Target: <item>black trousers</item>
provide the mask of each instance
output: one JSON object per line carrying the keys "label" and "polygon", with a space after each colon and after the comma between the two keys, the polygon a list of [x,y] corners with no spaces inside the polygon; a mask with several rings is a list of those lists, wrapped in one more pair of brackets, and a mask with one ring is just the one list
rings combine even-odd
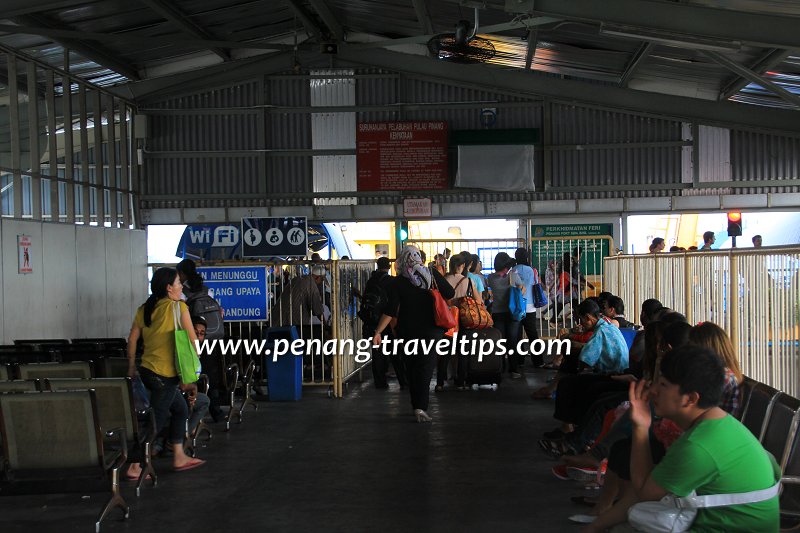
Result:
{"label": "black trousers", "polygon": [[[632,439],[628,438],[616,442],[611,448],[609,455],[607,468],[617,474],[619,478],[628,481],[631,479],[630,466],[631,459]],[[666,453],[664,446],[656,439],[651,431],[649,436],[652,462],[655,466],[662,460]]]}
{"label": "black trousers", "polygon": [[[401,387],[407,386],[407,382],[405,364],[399,354],[392,352],[388,355],[384,354],[380,348],[372,348],[372,361],[371,366],[375,387],[381,389],[389,388],[386,375],[388,370],[388,365],[390,360],[394,369],[398,382]],[[387,327],[387,331],[381,338],[392,338]],[[374,334],[365,334],[365,337],[371,339]]]}
{"label": "black trousers", "polygon": [[466,368],[467,364],[466,359],[470,354],[460,352],[457,346],[456,354],[452,356],[450,348],[446,355],[436,355],[438,360],[437,371],[437,386],[443,386],[447,379],[447,374],[450,361],[453,361],[456,369],[456,374],[454,378],[454,382],[457,387],[465,385],[466,377]]}
{"label": "black trousers", "polygon": [[508,366],[507,370],[510,372],[518,372],[521,360],[520,355],[516,352],[517,344],[520,338],[521,326],[521,322],[513,319],[510,312],[503,312],[501,313],[492,313],[492,317],[494,324],[494,328],[498,329],[502,334],[502,338],[506,339],[506,346],[507,350],[514,350],[514,354],[507,356]]}
{"label": "black trousers", "polygon": [[[534,313],[528,313],[521,322],[521,324],[529,343],[540,338],[538,332],[536,314]],[[533,366],[541,366],[544,362],[542,352],[537,355],[530,354]],[[524,360],[524,354],[521,359]],[[528,346],[530,350],[530,344]]]}
{"label": "black trousers", "polygon": [[[436,365],[436,354],[435,350],[431,353],[423,353],[405,354],[404,352],[402,358],[405,363],[406,374],[413,409],[418,409],[427,410],[429,405],[430,384],[434,369]],[[434,340],[438,340],[444,338],[444,329],[436,327],[432,327],[420,333],[419,339]],[[407,342],[413,339],[404,339]]]}
{"label": "black trousers", "polygon": [[572,376],[565,376],[559,381],[556,395],[554,417],[563,422],[576,424],[582,421],[590,409],[593,403],[606,393],[628,391],[629,383],[612,379],[610,376],[594,374],[580,374]]}

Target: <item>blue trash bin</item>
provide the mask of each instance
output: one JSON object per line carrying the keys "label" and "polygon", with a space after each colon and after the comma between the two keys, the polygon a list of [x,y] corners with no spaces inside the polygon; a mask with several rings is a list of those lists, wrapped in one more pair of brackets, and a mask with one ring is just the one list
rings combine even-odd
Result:
{"label": "blue trash bin", "polygon": [[267,382],[270,401],[297,401],[301,399],[302,393],[302,386],[303,356],[287,353],[279,356],[274,360],[273,355],[275,348],[275,340],[284,339],[290,343],[299,338],[297,329],[293,326],[271,328],[267,330],[265,339],[270,350],[270,354],[265,355],[265,367],[267,371]]}

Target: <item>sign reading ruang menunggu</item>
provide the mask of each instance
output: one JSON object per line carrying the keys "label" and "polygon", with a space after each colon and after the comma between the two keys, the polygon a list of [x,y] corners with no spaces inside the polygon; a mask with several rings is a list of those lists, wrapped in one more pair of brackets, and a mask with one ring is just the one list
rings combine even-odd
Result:
{"label": "sign reading ruang menunggu", "polygon": [[392,190],[419,190],[446,189],[448,185],[448,126],[446,121],[405,121],[403,122],[384,122],[358,123],[356,133],[357,155],[357,182],[359,191]]}
{"label": "sign reading ruang menunggu", "polygon": [[306,217],[259,217],[255,218],[243,218],[241,231],[242,253],[243,257],[263,258],[268,257],[305,257],[308,251],[307,230],[307,222]]}
{"label": "sign reading ruang menunggu", "polygon": [[224,321],[247,321],[266,320],[268,316],[268,275],[267,266],[232,266],[230,267],[198,267],[197,270],[203,279],[206,287],[212,291],[214,298],[218,301],[224,312]]}

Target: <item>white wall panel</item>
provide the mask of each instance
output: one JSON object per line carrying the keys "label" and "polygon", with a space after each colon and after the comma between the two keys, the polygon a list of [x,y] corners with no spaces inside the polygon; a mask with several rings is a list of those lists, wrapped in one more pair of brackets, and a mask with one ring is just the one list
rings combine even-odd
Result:
{"label": "white wall panel", "polygon": [[125,337],[129,331],[133,317],[130,313],[129,306],[132,299],[131,287],[130,238],[130,232],[125,230],[105,229],[105,236],[106,294],[107,303],[105,319],[107,335],[113,337]]}
{"label": "white wall panel", "polygon": [[[147,236],[146,231],[130,231],[130,255],[131,275],[130,279],[131,295],[131,299],[128,306],[129,316],[128,328],[132,321],[136,310],[146,299],[149,293],[149,283],[147,267]],[[123,333],[127,336],[128,330]]]}
{"label": "white wall panel", "polygon": [[[2,281],[3,293],[4,343],[10,343],[17,339],[52,337],[49,332],[42,318],[45,304],[45,296],[43,284],[42,235],[42,223],[8,220],[2,220],[2,259],[4,276]],[[17,236],[22,234],[31,236],[30,263],[34,271],[30,274],[18,274]]]}
{"label": "white wall panel", "polygon": [[107,309],[106,276],[106,261],[104,228],[90,227],[78,229],[76,236],[77,269],[77,281],[78,299],[80,312],[78,318],[78,337],[106,337],[108,334],[105,320]]}
{"label": "white wall panel", "polygon": [[43,280],[45,301],[41,322],[47,327],[47,332],[39,337],[58,338],[76,338],[78,331],[78,315],[86,311],[78,308],[78,290],[75,282],[77,274],[76,252],[75,243],[77,226],[65,224],[42,224],[43,239],[42,256],[44,260],[44,276]]}
{"label": "white wall panel", "polygon": [[700,125],[699,130],[699,138],[700,182],[726,182],[732,180],[731,165],[730,134],[729,129]]}

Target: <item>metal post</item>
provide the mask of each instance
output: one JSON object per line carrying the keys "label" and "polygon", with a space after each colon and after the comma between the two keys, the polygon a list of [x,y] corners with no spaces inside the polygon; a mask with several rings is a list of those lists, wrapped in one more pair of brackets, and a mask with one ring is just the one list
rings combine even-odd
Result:
{"label": "metal post", "polygon": [[730,333],[733,349],[738,361],[741,360],[740,355],[740,345],[739,332],[740,328],[739,319],[739,257],[731,251],[729,256],[730,258],[730,277],[728,285],[729,292],[728,296],[728,300],[730,307]]}
{"label": "metal post", "polygon": [[693,304],[692,300],[693,288],[693,279],[691,267],[690,256],[684,252],[684,274],[685,280],[684,284],[685,296],[685,315],[689,324],[694,323],[693,314]]}
{"label": "metal post", "polygon": [[20,128],[19,114],[18,91],[17,60],[16,56],[11,55],[7,55],[7,67],[9,98],[9,116],[11,155],[11,164],[13,175],[12,179],[13,217],[21,220],[23,212],[23,204],[21,165]]}
{"label": "metal post", "polygon": [[41,159],[39,139],[40,128],[39,119],[39,101],[36,74],[36,63],[30,62],[27,69],[28,85],[28,102],[29,142],[31,173],[31,213],[33,220],[42,220],[41,174],[40,163]]}
{"label": "metal post", "polygon": [[[340,339],[339,308],[338,296],[339,288],[339,261],[333,261],[331,265],[331,296],[332,336],[333,339]],[[334,353],[332,364],[332,376],[334,391],[334,397],[339,398],[343,397],[342,368],[342,355],[338,349]]]}

